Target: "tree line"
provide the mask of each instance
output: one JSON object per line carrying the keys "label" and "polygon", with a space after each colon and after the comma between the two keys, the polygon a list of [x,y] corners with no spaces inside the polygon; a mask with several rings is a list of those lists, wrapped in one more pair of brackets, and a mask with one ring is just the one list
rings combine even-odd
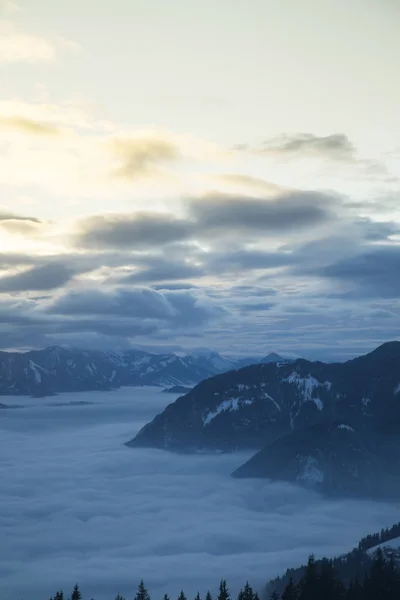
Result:
{"label": "tree line", "polygon": [[400,523],[396,523],[390,528],[383,529],[378,533],[368,535],[360,540],[358,545],[358,549],[362,551],[366,551],[380,544],[391,540],[395,538],[400,537]]}
{"label": "tree line", "polygon": [[[340,578],[335,567],[335,561],[326,559],[317,562],[314,556],[310,556],[302,577],[297,582],[291,577],[282,590],[274,590],[268,594],[266,600],[400,600],[400,572],[396,565],[396,558],[394,553],[385,553],[379,548],[369,563],[369,568],[364,572],[361,578],[359,574],[346,583]],[[233,600],[226,581],[222,580],[219,587],[219,592],[214,598],[208,590],[203,600]],[[247,582],[237,595],[237,600],[260,600],[258,594]],[[63,591],[59,591],[49,600],[83,600],[79,586],[77,584],[69,596],[65,596]],[[151,600],[149,593],[142,579],[133,600]],[[190,600],[182,590],[176,600]],[[115,600],[127,600],[119,593],[115,596]],[[172,600],[166,593],[161,600]],[[199,592],[193,600],[202,600]]]}

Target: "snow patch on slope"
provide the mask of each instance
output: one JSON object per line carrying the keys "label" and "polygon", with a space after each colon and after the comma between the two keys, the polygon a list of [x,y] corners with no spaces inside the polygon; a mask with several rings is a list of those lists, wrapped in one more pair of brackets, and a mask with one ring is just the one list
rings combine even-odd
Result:
{"label": "snow patch on slope", "polygon": [[311,483],[322,483],[324,480],[324,474],[322,470],[318,467],[318,461],[314,457],[310,456],[303,457],[299,455],[300,464],[302,469],[296,479],[299,481]]}
{"label": "snow patch on slope", "polygon": [[244,405],[249,405],[253,404],[253,400],[244,399],[236,398],[230,398],[232,399],[222,401],[216,408],[215,411],[210,411],[205,415],[203,417],[203,422],[204,426],[208,425],[214,418],[223,412],[230,412],[239,410],[240,407]]}
{"label": "snow patch on slope", "polygon": [[322,383],[310,375],[303,377],[294,370],[288,377],[281,381],[292,384],[297,386],[299,390],[302,394],[304,402],[314,401],[318,409],[322,410],[323,407],[322,402],[319,398],[312,398],[314,390],[324,387],[328,390],[330,390],[332,386],[332,383],[328,381]]}
{"label": "snow patch on slope", "polygon": [[271,401],[275,406],[279,412],[281,412],[281,408],[277,402],[268,394],[265,391],[262,396],[263,399],[267,399]]}
{"label": "snow patch on slope", "polygon": [[379,549],[389,549],[396,550],[400,549],[400,537],[398,537],[391,540],[382,543],[375,546],[371,548],[367,551],[367,554],[372,555]]}
{"label": "snow patch on slope", "polygon": [[345,430],[352,432],[354,432],[354,429],[351,427],[345,424],[340,424],[339,426],[338,424],[338,429]]}
{"label": "snow patch on slope", "polygon": [[33,372],[36,383],[41,383],[42,381],[42,377],[37,364],[30,360],[29,363],[30,368]]}

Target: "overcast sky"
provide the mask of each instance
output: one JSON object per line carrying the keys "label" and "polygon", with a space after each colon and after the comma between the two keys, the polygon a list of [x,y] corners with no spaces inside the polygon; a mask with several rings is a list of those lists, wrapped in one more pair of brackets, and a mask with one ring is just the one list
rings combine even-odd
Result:
{"label": "overcast sky", "polygon": [[19,0],[0,0],[0,343],[3,349],[24,349],[56,343],[100,347],[137,346],[178,350],[207,346],[226,354],[263,354],[269,350],[315,358],[345,358],[371,349],[383,341],[400,337],[400,153],[399,4],[393,0],[235,0],[169,0]]}

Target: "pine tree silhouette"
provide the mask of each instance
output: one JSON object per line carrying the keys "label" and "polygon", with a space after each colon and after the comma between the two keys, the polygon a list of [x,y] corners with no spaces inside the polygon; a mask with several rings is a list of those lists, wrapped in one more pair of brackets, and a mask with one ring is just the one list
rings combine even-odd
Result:
{"label": "pine tree silhouette", "polygon": [[82,600],[82,596],[80,591],[79,588],[78,584],[76,584],[71,595],[71,600]]}
{"label": "pine tree silhouette", "polygon": [[144,583],[142,579],[140,583],[138,586],[137,592],[135,596],[135,600],[150,600],[150,597],[148,592],[144,585]]}
{"label": "pine tree silhouette", "polygon": [[288,583],[283,592],[282,596],[282,600],[297,600],[299,593],[298,585],[297,587],[294,582],[292,577],[291,576]]}
{"label": "pine tree silhouette", "polygon": [[230,594],[228,589],[227,586],[226,580],[221,580],[220,584],[219,591],[217,598],[217,600],[230,600]]}

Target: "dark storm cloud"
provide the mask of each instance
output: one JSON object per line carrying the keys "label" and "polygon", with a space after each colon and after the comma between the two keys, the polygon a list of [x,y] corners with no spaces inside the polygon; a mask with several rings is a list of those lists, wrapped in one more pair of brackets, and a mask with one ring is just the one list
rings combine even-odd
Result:
{"label": "dark storm cloud", "polygon": [[191,233],[191,224],[187,221],[175,218],[168,214],[150,213],[137,213],[133,214],[101,215],[89,218],[82,222],[76,239],[77,245],[93,248],[105,248],[138,249],[159,247],[174,242],[188,239]]}
{"label": "dark storm cloud", "polygon": [[308,155],[319,156],[337,159],[352,159],[355,153],[355,147],[350,141],[346,135],[339,133],[323,136],[318,136],[311,133],[300,133],[292,135],[282,135],[264,142],[260,152],[267,154],[296,155]]}
{"label": "dark storm cloud", "polygon": [[332,279],[350,286],[349,296],[357,296],[361,298],[366,294],[370,297],[395,298],[400,298],[400,245],[375,246],[361,254],[335,262],[319,270],[318,274],[323,277]]}
{"label": "dark storm cloud", "polygon": [[38,291],[43,290],[50,290],[64,285],[77,273],[68,265],[60,262],[49,263],[49,264],[32,267],[25,271],[15,274],[2,276],[0,279],[0,292],[16,292],[32,290]]}

